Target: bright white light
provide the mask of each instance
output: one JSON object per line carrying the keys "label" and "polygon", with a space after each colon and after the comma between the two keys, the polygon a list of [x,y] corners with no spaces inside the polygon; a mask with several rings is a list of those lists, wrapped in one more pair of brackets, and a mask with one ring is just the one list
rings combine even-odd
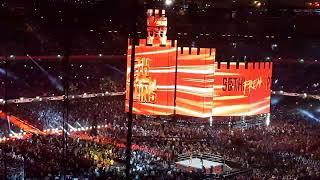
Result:
{"label": "bright white light", "polygon": [[261,2],[257,1],[254,2],[254,3],[257,8],[258,8],[263,4]]}
{"label": "bright white light", "polygon": [[173,0],[165,0],[165,5],[169,6],[173,4]]}
{"label": "bright white light", "polygon": [[267,114],[266,121],[266,126],[269,126],[270,124],[270,114]]}

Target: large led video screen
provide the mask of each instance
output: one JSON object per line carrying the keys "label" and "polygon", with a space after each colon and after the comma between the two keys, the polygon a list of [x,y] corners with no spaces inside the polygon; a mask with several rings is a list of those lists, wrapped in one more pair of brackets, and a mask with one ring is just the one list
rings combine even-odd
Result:
{"label": "large led video screen", "polygon": [[212,116],[212,106],[214,71],[215,49],[205,48],[191,48],[185,47],[183,48],[179,48],[178,54],[177,73],[177,79],[176,102],[176,113],[182,115],[192,116],[197,117],[208,117]]}
{"label": "large led video screen", "polygon": [[[212,106],[214,62],[215,56],[215,49],[203,48],[199,49],[195,48],[179,48],[172,46],[172,42],[168,40],[165,47],[160,44],[147,45],[146,40],[140,40],[139,44],[136,48],[135,69],[134,76],[134,99],[133,112],[137,114],[152,115],[167,115],[176,114],[200,117],[207,117],[211,116]],[[128,112],[128,107],[130,76],[131,47],[129,45],[127,65],[127,80],[126,109]]]}
{"label": "large led video screen", "polygon": [[147,38],[147,44],[154,44],[158,42],[162,45],[166,45],[167,39],[167,18],[165,15],[165,10],[161,10],[155,9],[156,10],[150,9],[149,9],[147,13],[147,33],[148,31]]}
{"label": "large led video screen", "polygon": [[[168,115],[175,114],[199,117],[222,116],[247,116],[268,113],[270,112],[270,102],[272,70],[272,62],[252,62],[246,63],[242,62],[238,63],[234,62],[215,62],[215,49],[205,48],[178,48],[168,40],[165,47],[155,44],[151,46],[147,45],[146,40],[140,40],[140,44],[136,48],[135,68],[134,77],[134,103],[133,110],[135,114],[154,115]],[[131,58],[131,50],[129,46],[127,69],[127,88],[126,109],[128,112],[130,62]]]}
{"label": "large led video screen", "polygon": [[[168,40],[166,45],[164,47],[159,44],[147,45],[146,40],[141,39],[139,44],[136,48],[134,72],[134,97],[133,112],[137,114],[152,115],[169,115],[173,113],[174,98],[175,76],[176,52],[177,49],[175,45],[176,43],[172,46],[172,42]],[[127,72],[127,76],[126,109],[128,111],[129,90],[130,78],[131,56],[131,46],[130,44],[128,49]]]}
{"label": "large led video screen", "polygon": [[266,113],[270,113],[270,102],[272,70],[272,62],[250,62],[248,63],[240,62],[237,67],[237,63],[233,62],[228,63],[226,62],[221,62],[220,65],[217,63],[215,63],[213,107],[213,116],[247,116]]}

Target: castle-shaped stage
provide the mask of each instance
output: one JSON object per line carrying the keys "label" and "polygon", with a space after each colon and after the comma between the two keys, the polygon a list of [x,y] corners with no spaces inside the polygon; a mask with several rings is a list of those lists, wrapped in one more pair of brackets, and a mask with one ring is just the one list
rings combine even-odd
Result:
{"label": "castle-shaped stage", "polygon": [[[247,116],[270,113],[270,105],[272,66],[272,62],[228,62],[216,61],[215,56],[217,52],[215,48],[185,47],[180,47],[178,40],[168,40],[166,35],[167,31],[167,18],[164,10],[152,9],[147,10],[147,29],[148,35],[145,39],[141,39],[135,44],[134,87],[134,95],[133,112],[137,114],[150,115],[183,115],[203,118],[215,116]],[[131,56],[131,51],[133,43],[129,40],[128,45],[126,107],[128,111]]]}

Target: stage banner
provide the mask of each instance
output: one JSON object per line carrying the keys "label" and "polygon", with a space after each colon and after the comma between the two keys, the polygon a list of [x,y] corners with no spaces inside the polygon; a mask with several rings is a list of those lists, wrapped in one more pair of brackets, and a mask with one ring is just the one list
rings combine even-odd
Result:
{"label": "stage banner", "polygon": [[213,89],[214,71],[215,49],[205,48],[199,48],[179,47],[178,50],[177,82],[176,93],[176,114],[191,116],[196,117],[208,117],[212,116],[212,109]]}
{"label": "stage banner", "polygon": [[218,62],[215,63],[214,85],[213,106],[213,116],[247,116],[261,114],[270,112],[271,78],[272,80],[272,62],[250,62],[246,64],[245,62],[240,62],[237,66],[237,62],[230,62],[230,65],[226,62],[220,62],[220,66]]}

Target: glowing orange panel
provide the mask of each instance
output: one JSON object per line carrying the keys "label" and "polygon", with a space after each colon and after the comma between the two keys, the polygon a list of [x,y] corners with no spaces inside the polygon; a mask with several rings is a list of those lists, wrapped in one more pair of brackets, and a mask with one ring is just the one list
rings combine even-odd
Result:
{"label": "glowing orange panel", "polygon": [[221,62],[220,68],[218,68],[218,63],[215,64],[214,85],[213,108],[213,116],[246,116],[266,113],[270,113],[270,95],[272,71],[272,62],[264,62],[248,63],[246,68],[244,63],[239,63],[239,67],[237,68],[235,63],[230,63],[229,69],[226,62]]}
{"label": "glowing orange panel", "polygon": [[167,39],[167,17],[165,16],[165,12],[166,11],[162,10],[161,11],[157,9],[153,10],[154,9],[149,9],[147,13],[147,30],[148,34],[147,39],[147,44],[157,44],[166,45]]}
{"label": "glowing orange panel", "polygon": [[176,113],[182,115],[192,116],[199,117],[210,117],[212,114],[213,80],[215,52],[215,49],[203,48],[198,49],[196,48],[186,48],[180,49],[179,47],[178,56],[177,81],[176,104]]}
{"label": "glowing orange panel", "polygon": [[[159,44],[155,44],[151,46],[146,45],[146,40],[140,40],[139,46],[136,46],[135,69],[134,76],[134,104],[133,109],[134,113],[140,114],[151,115],[169,115],[173,113],[174,97],[175,72],[176,56],[176,46],[172,46],[171,41],[167,41],[166,47],[159,46]],[[131,46],[129,46],[128,54],[127,67],[127,82],[126,105],[126,109],[128,112],[128,107],[130,75],[130,68],[131,50]]]}

